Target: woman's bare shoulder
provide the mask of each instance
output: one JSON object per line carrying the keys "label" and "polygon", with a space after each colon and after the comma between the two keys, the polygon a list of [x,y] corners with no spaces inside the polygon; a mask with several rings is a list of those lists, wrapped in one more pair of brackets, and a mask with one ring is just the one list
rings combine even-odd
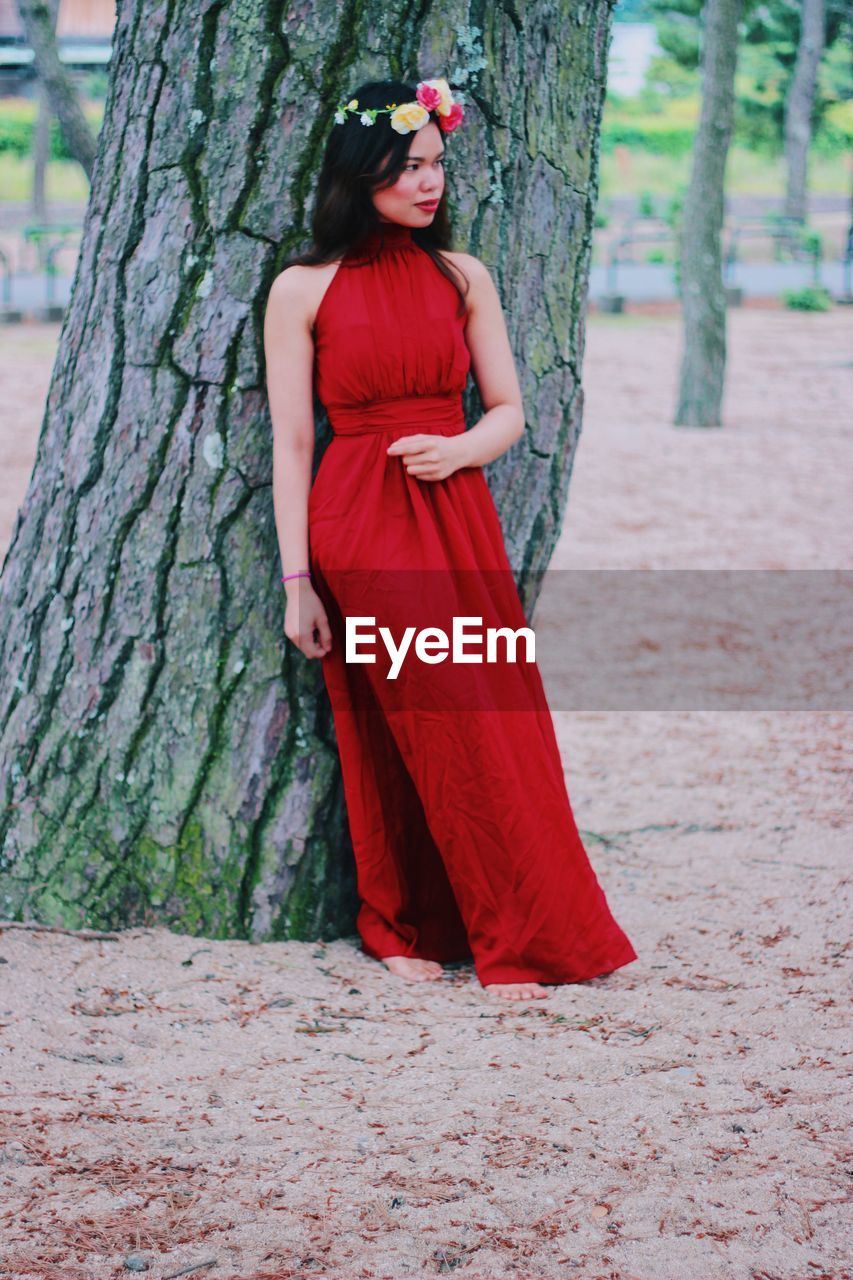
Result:
{"label": "woman's bare shoulder", "polygon": [[464,275],[468,282],[467,296],[469,310],[473,310],[478,297],[483,295],[484,290],[488,290],[491,279],[491,275],[487,266],[476,256],[468,252],[441,250],[440,252],[448,259],[452,267],[461,271]]}
{"label": "woman's bare shoulder", "polygon": [[459,251],[451,251],[442,249],[440,252],[456,267],[461,268],[469,277],[473,284],[481,281],[490,274],[488,269],[481,259],[470,253]]}
{"label": "woman's bare shoulder", "polygon": [[440,253],[454,261],[458,261],[462,265],[479,262],[479,260],[472,254],[465,252],[453,250],[441,249]]}
{"label": "woman's bare shoulder", "polygon": [[340,264],[336,260],[328,263],[314,264],[294,264],[286,268],[275,277],[269,291],[268,304],[274,306],[287,306],[291,311],[296,308],[309,326],[313,324],[314,317],[327,287]]}
{"label": "woman's bare shoulder", "polygon": [[334,275],[339,262],[336,260],[328,263],[312,264],[294,264],[285,268],[274,279],[269,294],[293,300],[296,295],[309,295],[318,288],[322,291],[323,280]]}

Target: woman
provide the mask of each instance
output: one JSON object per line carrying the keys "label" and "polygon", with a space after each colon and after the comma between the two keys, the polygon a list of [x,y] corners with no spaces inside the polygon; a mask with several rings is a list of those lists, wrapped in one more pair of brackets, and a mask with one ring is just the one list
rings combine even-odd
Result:
{"label": "woman", "polygon": [[[472,958],[481,986],[504,1000],[545,997],[544,983],[579,982],[636,960],[634,948],[611,914],[575,827],[549,709],[535,662],[482,665],[472,657],[446,662],[424,645],[400,665],[403,635],[422,628],[431,644],[460,616],[518,629],[527,626],[482,466],[510,448],[524,433],[524,409],[499,297],[486,266],[469,254],[451,251],[444,176],[445,141],[465,116],[444,79],[418,83],[370,82],[337,109],[320,176],[313,220],[314,249],[291,262],[272,284],[265,319],[267,381],[274,434],[274,502],[286,594],[285,633],[307,657],[321,657],[335,724],[361,903],[357,923],[364,951],[409,982],[440,979],[443,963]],[[333,433],[312,484],[315,392],[327,410]],[[466,431],[460,397],[471,369],[486,412]],[[352,625],[379,622],[389,656],[353,645]]]}

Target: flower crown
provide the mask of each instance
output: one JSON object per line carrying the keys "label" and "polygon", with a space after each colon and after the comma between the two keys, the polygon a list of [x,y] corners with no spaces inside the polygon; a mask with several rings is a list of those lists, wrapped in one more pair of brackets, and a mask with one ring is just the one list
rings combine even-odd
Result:
{"label": "flower crown", "polygon": [[432,111],[437,111],[439,127],[445,133],[450,133],[458,127],[464,118],[464,111],[460,100],[453,97],[446,79],[440,78],[418,82],[415,100],[400,104],[387,104],[385,108],[365,108],[359,111],[358,100],[354,98],[335,109],[335,124],[344,124],[348,113],[358,113],[362,125],[371,126],[375,123],[376,115],[390,113],[390,125],[396,132],[403,134],[418,130],[428,122]]}

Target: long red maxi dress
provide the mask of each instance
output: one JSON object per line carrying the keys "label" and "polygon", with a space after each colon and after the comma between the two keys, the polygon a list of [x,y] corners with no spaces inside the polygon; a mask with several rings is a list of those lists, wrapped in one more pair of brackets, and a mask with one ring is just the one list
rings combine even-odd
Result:
{"label": "long red maxi dress", "polygon": [[[329,617],[333,645],[321,661],[335,724],[360,902],[357,924],[364,952],[378,959],[397,954],[441,961],[471,960],[480,982],[576,983],[614,970],[638,958],[632,944],[611,913],[575,825],[550,712],[535,662],[488,666],[416,659],[413,645],[395,680],[388,678],[390,660],[378,631],[384,625],[399,645],[407,627],[439,626],[449,638],[454,614],[483,620],[484,626],[526,627],[494,503],[481,466],[463,467],[441,481],[421,480],[407,472],[402,458],[385,452],[392,440],[415,433],[457,434],[465,429],[461,398],[471,364],[463,317],[456,317],[458,293],[403,224],[385,222],[345,256],[329,283],[316,315],[314,385],[334,431],[314,479],[307,504],[312,579]],[[374,654],[376,663],[345,661],[345,624],[346,619],[362,618],[359,653]]]}

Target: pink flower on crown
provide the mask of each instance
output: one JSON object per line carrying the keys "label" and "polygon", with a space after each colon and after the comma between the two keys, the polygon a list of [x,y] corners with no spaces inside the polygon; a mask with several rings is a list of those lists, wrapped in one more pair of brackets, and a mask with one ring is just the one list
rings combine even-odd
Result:
{"label": "pink flower on crown", "polygon": [[438,109],[442,102],[442,95],[436,87],[428,82],[421,82],[418,86],[416,93],[416,100],[429,111],[434,111]]}
{"label": "pink flower on crown", "polygon": [[446,115],[440,115],[438,120],[441,130],[445,133],[449,133],[455,130],[462,122],[464,118],[464,111],[462,107],[458,102],[454,102]]}

